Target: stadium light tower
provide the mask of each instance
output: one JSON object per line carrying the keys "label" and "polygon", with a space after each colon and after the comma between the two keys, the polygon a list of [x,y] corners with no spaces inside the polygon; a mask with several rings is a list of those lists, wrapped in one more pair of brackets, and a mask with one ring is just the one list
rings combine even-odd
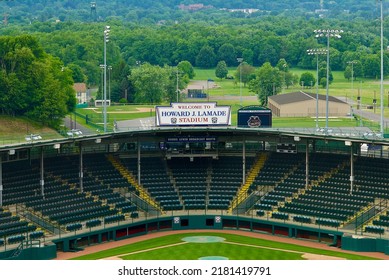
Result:
{"label": "stadium light tower", "polygon": [[107,88],[106,83],[107,85],[107,67],[106,48],[107,42],[109,42],[109,40],[110,26],[105,26],[104,33],[104,89],[103,106],[104,126],[104,133],[108,132],[107,131]]}
{"label": "stadium light tower", "polygon": [[108,71],[109,69],[108,76],[108,100],[110,100],[110,105],[111,103],[111,80],[112,70],[112,66],[108,66]]}
{"label": "stadium light tower", "polygon": [[[352,96],[353,94],[354,88],[353,84],[354,78],[354,64],[358,63],[357,61],[353,60],[354,61],[349,61],[346,63],[351,65],[351,89],[352,87],[351,91]],[[346,102],[348,102],[347,98],[347,94],[346,97]]]}
{"label": "stadium light tower", "polygon": [[380,109],[381,113],[380,120],[380,129],[381,137],[383,137],[384,133],[384,97],[383,78],[384,80],[383,65],[383,39],[383,0],[380,0],[380,12],[381,32],[380,36],[381,42],[381,66],[380,73],[381,71],[380,88]]}
{"label": "stadium light tower", "polygon": [[240,78],[240,107],[242,107],[242,66],[243,58],[239,57],[240,58],[237,58],[238,63],[239,62]]}
{"label": "stadium light tower", "polygon": [[330,37],[339,38],[341,38],[341,33],[343,33],[343,30],[325,29],[321,30],[321,29],[317,30],[314,30],[315,36],[316,38],[323,37],[327,37],[327,61],[326,82],[326,124],[325,129],[326,135],[328,132],[328,116],[329,106],[328,107],[329,100],[328,102],[329,96],[329,70],[330,64],[329,66],[330,46]]}
{"label": "stadium light tower", "polygon": [[311,49],[307,50],[307,52],[308,55],[316,55],[317,72],[316,73],[316,128],[318,128],[318,114],[319,108],[318,104],[319,94],[319,58],[318,60],[319,55],[323,55],[327,53],[327,50],[325,49]]}

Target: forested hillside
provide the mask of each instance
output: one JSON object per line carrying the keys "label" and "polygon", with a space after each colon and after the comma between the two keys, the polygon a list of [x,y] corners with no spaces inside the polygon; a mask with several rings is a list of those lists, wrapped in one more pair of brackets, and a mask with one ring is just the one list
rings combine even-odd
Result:
{"label": "forested hillside", "polygon": [[[330,69],[345,71],[345,77],[351,78],[350,62],[353,62],[353,77],[376,78],[380,75],[380,15],[379,2],[371,0],[324,1],[323,11],[317,11],[320,7],[320,1],[285,0],[277,1],[188,1],[136,1],[130,0],[98,1],[92,10],[90,1],[72,0],[63,1],[49,0],[2,0],[0,8],[5,20],[0,27],[0,42],[4,42],[4,57],[10,63],[20,60],[28,66],[24,54],[35,50],[29,44],[24,47],[19,44],[8,46],[15,36],[31,35],[32,41],[53,58],[52,71],[56,72],[62,70],[72,76],[72,82],[85,82],[90,87],[98,86],[101,94],[104,41],[104,29],[109,25],[111,30],[107,47],[107,63],[110,67],[109,82],[112,89],[112,101],[139,102],[155,103],[164,100],[170,101],[175,98],[178,79],[180,88],[189,80],[189,71],[183,71],[192,67],[213,68],[221,64],[230,67],[239,67],[238,58],[242,58],[246,66],[257,69],[265,65],[269,71],[276,67],[275,75],[284,77],[286,82],[287,74],[277,73],[293,67],[316,69],[316,58],[307,54],[307,50],[326,47],[326,37],[316,38],[314,29],[336,29],[344,31],[340,39],[332,38],[330,46]],[[140,80],[158,74],[160,78],[159,99],[145,98],[141,94]],[[0,84],[4,84],[0,100],[6,100],[15,80],[7,63],[0,67]],[[4,103],[0,109],[3,113],[33,115],[38,119],[45,119],[40,115],[30,111],[27,105],[18,102],[18,108],[8,107]],[[325,58],[320,56],[320,79],[311,83],[327,84],[322,72],[327,68]],[[389,23],[385,16],[384,29],[384,45],[388,47]],[[227,10],[240,8],[260,9],[252,14]],[[389,75],[389,63],[388,52],[384,52],[384,73]],[[26,87],[21,90],[25,95],[29,80],[22,76],[18,78]],[[257,70],[249,79],[259,82]],[[203,6],[189,6],[201,2]],[[278,93],[272,85],[272,94]],[[32,55],[32,61],[40,58]],[[14,97],[19,97],[15,89]]]}
{"label": "forested hillside", "polygon": [[[148,0],[139,1],[133,0],[117,0],[107,1],[97,0],[93,1],[77,0],[1,0],[0,5],[1,15],[5,15],[6,20],[9,24],[14,23],[28,24],[34,21],[60,20],[65,21],[71,20],[90,21],[102,21],[114,18],[126,21],[148,23],[157,22],[161,20],[174,21],[185,21],[189,19],[206,20],[215,20],[232,17],[259,17],[269,14],[275,15],[282,14],[286,16],[304,15],[310,17],[324,16],[333,18],[353,17],[374,18],[377,10],[376,0],[365,0],[323,1],[323,7],[324,11],[320,12],[320,0],[282,0],[272,1],[250,0],[178,0],[160,1]],[[232,13],[225,9],[257,9],[260,10],[250,15],[240,12]],[[198,7],[189,10],[189,5],[204,4],[204,8]]]}

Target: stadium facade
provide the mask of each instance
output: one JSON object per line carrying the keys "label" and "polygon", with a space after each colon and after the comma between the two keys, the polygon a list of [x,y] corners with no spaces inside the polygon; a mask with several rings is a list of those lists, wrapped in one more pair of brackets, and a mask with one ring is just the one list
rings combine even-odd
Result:
{"label": "stadium facade", "polygon": [[164,127],[91,135],[72,135],[65,139],[52,140],[32,139],[28,142],[0,146],[0,222],[0,245],[5,249],[0,254],[1,259],[54,259],[57,251],[76,251],[93,244],[127,238],[162,230],[199,229],[234,229],[255,231],[322,242],[348,250],[382,252],[389,255],[389,235],[388,231],[389,211],[389,180],[386,173],[389,167],[388,141],[380,135],[360,129],[299,130],[223,127]]}

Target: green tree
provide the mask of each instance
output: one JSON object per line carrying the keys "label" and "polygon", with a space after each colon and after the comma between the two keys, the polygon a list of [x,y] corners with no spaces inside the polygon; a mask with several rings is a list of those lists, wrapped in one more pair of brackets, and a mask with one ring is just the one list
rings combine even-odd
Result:
{"label": "green tree", "polygon": [[289,70],[289,66],[285,59],[283,58],[279,60],[276,66],[280,71],[284,72],[288,72]]}
{"label": "green tree", "polygon": [[227,77],[228,71],[227,65],[225,61],[219,61],[216,67],[215,72],[216,77],[222,79]]}
{"label": "green tree", "polygon": [[255,78],[255,75],[253,75],[255,71],[255,68],[244,61],[237,67],[237,69],[234,74],[235,82],[238,83],[241,81],[244,85],[245,86],[251,79]]}
{"label": "green tree", "polygon": [[[324,77],[325,81],[327,78],[327,66],[326,68],[327,63],[325,61],[321,61],[323,62],[319,63],[319,80],[321,85],[323,83],[321,82]],[[331,84],[333,80],[333,75],[330,67],[329,72],[329,84]]]}
{"label": "green tree", "polygon": [[154,66],[148,63],[144,63],[138,67],[133,69],[129,78],[134,86],[135,90],[135,95],[134,102],[137,103],[157,104],[161,103],[164,97],[166,87],[168,83],[168,76],[165,70],[159,66]]}
{"label": "green tree", "polygon": [[187,77],[185,73],[181,72],[180,72],[178,67],[174,67],[164,66],[164,68],[163,68],[168,76],[168,82],[167,82],[165,91],[164,100],[168,101],[169,102],[176,102],[180,101],[180,91],[186,87],[188,82],[190,82],[184,77]]}
{"label": "green tree", "polygon": [[326,88],[327,82],[327,81],[326,77],[324,77],[320,79],[320,85],[323,87],[321,88]]}
{"label": "green tree", "polygon": [[380,74],[380,58],[378,54],[366,54],[361,58],[361,62],[363,66],[365,75],[365,77],[374,78],[376,78],[377,79]]}
{"label": "green tree", "polygon": [[353,75],[355,80],[355,76],[352,70],[352,67],[348,65],[345,70],[344,72],[344,76],[347,80],[351,80],[351,79]]}
{"label": "green tree", "polygon": [[285,86],[288,88],[293,85],[298,83],[299,79],[299,76],[296,74],[294,74],[290,72],[285,72],[287,73],[284,73]]}
{"label": "green tree", "polygon": [[219,48],[217,56],[218,61],[225,61],[226,65],[230,66],[238,64],[237,63],[236,56],[236,52],[234,46],[230,43],[225,43]]}
{"label": "green tree", "polygon": [[254,61],[254,52],[250,49],[244,49],[242,53],[242,57],[244,61],[251,65],[253,65]]}
{"label": "green tree", "polygon": [[272,67],[270,63],[266,62],[255,72],[256,78],[250,81],[249,86],[249,90],[257,95],[260,102],[263,106],[266,106],[268,101],[268,97],[276,94],[281,92],[282,86],[282,76],[277,68]]}
{"label": "green tree", "polygon": [[33,108],[25,114],[26,115],[41,122],[43,124],[58,128],[63,118],[69,111],[73,110],[76,102],[75,92],[72,86],[73,86],[72,71],[61,70],[61,62],[57,59],[48,57],[43,61],[37,62],[33,65],[36,70],[36,74],[40,76],[40,81],[37,81],[40,86],[36,96],[36,102]]}
{"label": "green tree", "polygon": [[312,87],[316,84],[316,80],[314,76],[311,72],[303,72],[300,77],[299,84],[304,87]]}
{"label": "green tree", "polygon": [[211,68],[215,66],[216,62],[216,56],[213,48],[207,45],[203,47],[202,47],[200,51],[196,57],[196,66],[198,67],[207,68]]}
{"label": "green tree", "polygon": [[63,62],[45,53],[38,43],[37,39],[28,35],[21,35],[23,36],[0,37],[0,86],[0,110],[4,113],[12,115],[27,116],[44,124],[54,127],[58,127],[63,117],[70,111],[74,109],[76,101],[75,93],[72,87],[73,86],[72,71],[67,68],[62,68]]}
{"label": "green tree", "polygon": [[193,79],[195,77],[195,73],[194,69],[192,65],[189,61],[181,61],[177,66],[179,70],[180,71],[184,73],[189,79]]}
{"label": "green tree", "polygon": [[353,71],[354,79],[360,78],[364,76],[364,69],[362,64],[360,60],[355,60],[355,62],[353,66]]}
{"label": "green tree", "polygon": [[132,84],[128,77],[131,73],[130,67],[122,60],[117,64],[113,65],[112,69],[111,82],[111,100],[114,102],[119,102],[124,99],[126,103],[132,103],[134,100],[134,89]]}
{"label": "green tree", "polygon": [[75,83],[81,83],[86,82],[87,78],[82,71],[82,68],[78,65],[74,63],[70,63],[70,64],[66,66],[69,67],[71,69],[72,73],[72,77]]}

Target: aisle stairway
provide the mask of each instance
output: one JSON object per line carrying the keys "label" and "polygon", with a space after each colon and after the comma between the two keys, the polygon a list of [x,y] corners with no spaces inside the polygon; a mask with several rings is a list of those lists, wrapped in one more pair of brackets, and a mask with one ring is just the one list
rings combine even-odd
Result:
{"label": "aisle stairway", "polygon": [[149,194],[141,185],[140,186],[131,171],[128,170],[120,161],[120,160],[116,158],[112,155],[108,155],[107,157],[108,159],[112,164],[120,173],[123,177],[127,179],[130,184],[133,185],[139,194],[139,197],[148,203],[159,211],[162,212],[162,208],[160,206]]}
{"label": "aisle stairway", "polygon": [[238,191],[237,195],[236,196],[231,203],[227,212],[232,213],[233,209],[234,208],[240,204],[243,200],[247,198],[248,194],[248,191],[255,178],[260,171],[263,167],[264,166],[267,159],[268,155],[267,153],[261,153],[254,164],[253,165],[247,176],[246,181],[241,187]]}

